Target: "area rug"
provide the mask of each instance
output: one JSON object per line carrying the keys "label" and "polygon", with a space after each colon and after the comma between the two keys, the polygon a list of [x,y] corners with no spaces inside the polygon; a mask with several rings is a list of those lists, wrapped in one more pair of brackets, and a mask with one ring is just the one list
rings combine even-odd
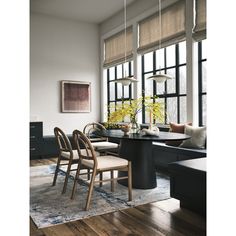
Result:
{"label": "area rug", "polygon": [[84,212],[88,189],[88,184],[86,180],[80,180],[76,192],[74,200],[69,199],[72,189],[74,176],[71,175],[68,182],[67,191],[65,194],[61,194],[64,182],[65,172],[60,171],[58,175],[56,186],[52,186],[52,182],[55,169],[55,165],[49,165],[45,166],[30,167],[30,215],[37,227],[42,228],[52,226],[86,218],[93,216],[100,215],[144,204],[162,200],[170,198],[170,189],[168,176],[157,172],[157,188],[148,190],[132,189],[133,201],[128,201],[128,192],[126,187],[117,183],[115,185],[115,192],[110,192],[110,182],[105,182],[102,188],[95,186],[92,197],[89,210]]}

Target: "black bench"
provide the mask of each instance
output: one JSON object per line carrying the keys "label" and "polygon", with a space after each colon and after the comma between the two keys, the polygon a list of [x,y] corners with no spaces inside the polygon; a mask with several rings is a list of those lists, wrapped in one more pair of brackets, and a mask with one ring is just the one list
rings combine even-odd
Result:
{"label": "black bench", "polygon": [[164,143],[158,142],[153,142],[153,156],[156,169],[168,170],[168,164],[173,162],[198,158],[205,157],[206,157],[207,153],[207,149],[195,149],[185,148],[168,145]]}
{"label": "black bench", "polygon": [[180,200],[180,206],[189,209],[198,213],[205,216],[206,214],[206,158],[199,158],[197,159],[182,161],[175,162],[168,165],[170,174],[170,196],[179,200]]}

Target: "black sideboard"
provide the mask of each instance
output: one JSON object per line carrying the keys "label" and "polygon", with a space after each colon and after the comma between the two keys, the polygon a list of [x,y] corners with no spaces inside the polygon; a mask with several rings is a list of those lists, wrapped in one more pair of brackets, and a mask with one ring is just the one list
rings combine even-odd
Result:
{"label": "black sideboard", "polygon": [[43,152],[43,123],[41,122],[30,122],[30,159],[38,159],[42,156]]}

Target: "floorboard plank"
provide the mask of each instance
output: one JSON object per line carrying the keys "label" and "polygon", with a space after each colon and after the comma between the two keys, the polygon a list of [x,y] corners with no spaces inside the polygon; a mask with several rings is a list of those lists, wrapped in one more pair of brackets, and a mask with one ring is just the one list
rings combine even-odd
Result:
{"label": "floorboard plank", "polygon": [[170,227],[169,226],[166,221],[168,219],[162,219],[162,216],[157,216],[151,212],[149,213],[141,211],[140,209],[134,208],[132,209],[130,208],[122,212],[128,216],[131,216],[136,219],[139,224],[143,223],[144,224],[148,226],[153,228],[164,235],[181,236],[185,235],[181,233]]}
{"label": "floorboard plank", "polygon": [[95,231],[98,235],[111,236],[115,235],[119,235],[119,228],[118,228],[114,225],[111,224],[107,221],[101,216],[98,216],[89,218],[83,220],[83,222]]}
{"label": "floorboard plank", "polygon": [[172,198],[170,198],[170,199],[153,203],[152,204],[167,212],[171,213],[171,214],[184,220],[190,224],[196,225],[200,228],[204,230],[206,229],[206,218],[200,215],[189,210],[184,208],[180,208],[180,205],[179,200]]}
{"label": "floorboard plank", "polygon": [[77,235],[84,236],[88,235],[93,236],[98,236],[98,234],[91,228],[81,220],[78,220],[73,222],[67,223],[68,228]]}
{"label": "floorboard plank", "polygon": [[170,213],[163,210],[152,204],[145,204],[147,205],[142,205],[137,207],[137,209],[143,212],[149,217],[151,216],[153,220],[154,218],[158,223],[162,222],[165,227],[175,230],[175,231],[184,235],[190,235],[188,236],[195,235],[200,235],[204,236],[207,233],[196,225],[192,224],[190,224],[184,220],[175,216],[176,215],[170,214]]}
{"label": "floorboard plank", "polygon": [[65,224],[59,224],[61,225],[57,225],[52,227],[43,228],[42,230],[45,234],[47,236],[76,236],[79,234],[74,232],[67,226],[69,225]]}
{"label": "floorboard plank", "polygon": [[36,225],[34,223],[32,219],[30,217],[30,236],[45,236],[44,232],[42,230],[38,229]]}
{"label": "floorboard plank", "polygon": [[131,217],[127,216],[129,215],[122,213],[126,210],[122,211],[120,211],[113,213],[109,216],[107,215],[103,215],[104,218],[107,218],[107,220],[117,227],[120,230],[122,230],[123,235],[140,235],[159,236],[163,236],[163,234],[155,229],[148,226],[138,221],[135,218]]}

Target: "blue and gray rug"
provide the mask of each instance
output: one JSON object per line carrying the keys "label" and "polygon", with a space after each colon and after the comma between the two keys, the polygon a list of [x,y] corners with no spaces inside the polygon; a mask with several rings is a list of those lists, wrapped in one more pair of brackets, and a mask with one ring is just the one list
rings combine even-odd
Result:
{"label": "blue and gray rug", "polygon": [[169,178],[162,174],[157,174],[157,188],[148,190],[133,189],[133,201],[127,201],[128,197],[128,192],[126,187],[116,183],[114,192],[110,192],[110,182],[105,182],[102,188],[96,187],[94,189],[90,205],[90,209],[88,211],[84,211],[88,189],[88,182],[81,180],[79,184],[78,184],[74,200],[70,200],[73,182],[73,175],[70,177],[66,193],[62,195],[61,193],[63,186],[65,173],[61,171],[58,175],[56,186],[52,186],[52,182],[55,169],[55,165],[50,165],[46,166],[38,166],[30,168],[30,215],[38,228],[42,228],[64,223],[69,222],[116,211],[148,203],[162,200],[170,198],[169,182]]}

